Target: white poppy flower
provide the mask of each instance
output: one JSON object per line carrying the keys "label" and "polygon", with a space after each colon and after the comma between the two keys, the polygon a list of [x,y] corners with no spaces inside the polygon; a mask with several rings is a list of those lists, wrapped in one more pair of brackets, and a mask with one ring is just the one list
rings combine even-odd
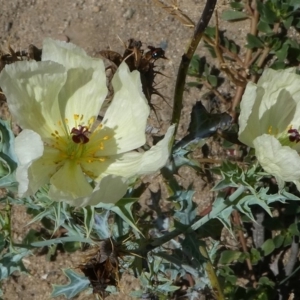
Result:
{"label": "white poppy flower", "polygon": [[300,146],[300,76],[296,74],[294,68],[277,71],[270,69],[265,70],[257,84],[252,83],[248,83],[241,102],[241,113],[239,119],[239,139],[245,144],[255,148],[256,155],[259,162],[265,171],[275,176],[280,188],[282,188],[285,181],[290,182],[294,182],[300,191],[300,156],[299,158]]}
{"label": "white poppy flower", "polygon": [[139,71],[130,72],[126,63],[122,63],[113,78],[114,97],[100,125],[95,121],[107,94],[105,69],[102,59],[91,58],[80,48],[72,44],[46,39],[43,45],[42,62],[22,61],[6,66],[0,75],[0,85],[6,96],[11,113],[23,130],[16,138],[15,149],[19,162],[16,175],[19,186],[19,196],[22,197],[33,194],[44,184],[51,183],[49,194],[53,200],[66,201],[75,206],[95,205],[101,202],[116,202],[126,193],[127,187],[126,180],[131,177],[155,172],[164,166],[169,156],[170,146],[174,131],[174,125],[169,128],[163,140],[146,152],[142,153],[131,151],[145,144],[145,130],[150,108],[142,91]]}

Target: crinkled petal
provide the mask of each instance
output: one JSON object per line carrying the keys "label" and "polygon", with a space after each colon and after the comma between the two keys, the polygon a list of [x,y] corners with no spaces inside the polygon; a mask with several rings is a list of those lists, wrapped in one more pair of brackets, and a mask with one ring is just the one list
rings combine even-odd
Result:
{"label": "crinkled petal", "polygon": [[[99,127],[98,125],[98,128],[102,128],[96,130],[92,132],[89,136],[89,141],[88,146],[89,150],[95,154],[95,156],[105,156],[109,155],[109,156],[113,155],[117,153],[117,145],[115,137],[115,132],[113,129],[106,127],[103,128]],[[98,123],[97,121],[96,124]]]}
{"label": "crinkled petal", "polygon": [[163,139],[154,146],[148,151],[147,151],[143,154],[143,158],[138,174],[140,175],[153,173],[161,169],[165,165],[169,158],[175,129],[176,125],[171,125],[168,129]]}
{"label": "crinkled petal", "polygon": [[19,161],[18,167],[16,171],[16,179],[19,184],[18,189],[18,193],[19,197],[23,197],[23,196],[31,194],[37,190],[31,189],[29,185],[30,181],[30,168],[33,162],[40,158],[42,156],[44,147],[41,138],[38,134],[33,131],[29,130],[24,130],[15,138],[15,150],[17,157]]}
{"label": "crinkled petal", "polygon": [[[113,175],[120,176],[127,178],[137,175],[139,171],[143,158],[144,153],[134,152],[127,152],[129,153],[121,154],[113,156],[113,161],[109,165],[104,174],[100,174],[99,178],[96,180],[100,179],[105,175],[109,174]],[[158,170],[157,168],[154,172]]]}
{"label": "crinkled petal", "polygon": [[18,183],[18,197],[22,198],[33,194],[36,192],[30,188],[29,185],[29,179],[28,170],[30,166],[30,164],[26,164],[26,165],[19,165],[16,171],[16,179]]}
{"label": "crinkled petal", "polygon": [[[265,106],[261,108],[260,117],[264,112],[264,110],[269,109],[272,105],[278,101],[279,97],[278,97],[281,90],[286,89],[291,95],[295,100],[298,104],[300,101],[300,87],[299,83],[300,77],[296,72],[295,74],[296,68],[290,68],[282,70],[274,70],[269,68],[264,71],[262,75],[258,81],[257,85],[265,89],[264,99],[263,101]],[[284,101],[284,98],[279,100]]]}
{"label": "crinkled petal", "polygon": [[112,174],[128,178],[134,176],[140,175],[144,175],[154,173],[162,168],[166,163],[169,157],[171,144],[175,128],[175,124],[169,127],[169,128],[164,138],[149,150],[143,153],[133,152],[126,153],[122,155],[116,156],[116,161],[109,165],[106,171],[107,174]]}
{"label": "crinkled petal", "polygon": [[[92,117],[96,118],[104,101],[107,93],[105,67],[102,59],[93,58],[87,55],[85,51],[71,43],[67,43],[62,41],[56,41],[49,38],[44,40],[42,56],[42,60],[50,60],[61,64],[68,70],[66,82],[59,95],[59,101],[62,120],[68,119],[69,128],[77,127],[79,125],[87,126],[89,121]],[[75,120],[74,117],[77,114],[79,118]]]}
{"label": "crinkled petal", "polygon": [[127,190],[128,186],[125,179],[121,177],[109,175],[101,179],[98,183],[90,197],[86,198],[82,201],[80,200],[76,200],[78,206],[83,206],[90,205],[94,206],[100,203],[100,202],[105,203],[115,203],[122,198],[125,194]]}
{"label": "crinkled petal", "polygon": [[[275,112],[270,113],[270,119],[275,120],[272,122],[280,122],[283,116],[279,114],[284,112],[286,110],[295,110],[295,105],[291,108],[287,104],[287,98],[292,99],[298,106],[300,103],[300,76],[294,72],[297,70],[293,68],[282,70],[277,70],[269,69],[265,70],[263,74],[259,80],[257,84],[264,88],[265,92],[263,97],[263,101],[259,113],[260,120],[268,109],[269,110],[273,107],[279,106],[276,117],[271,115]],[[277,125],[277,127],[280,130],[286,129]],[[279,120],[276,120],[277,117],[280,117]],[[274,123],[269,125],[275,125]],[[283,127],[286,125],[284,123]],[[292,102],[290,99],[290,103]]]}
{"label": "crinkled petal", "polygon": [[33,162],[29,170],[29,186],[31,190],[35,192],[42,186],[50,182],[50,179],[62,165],[61,159],[61,155],[60,151],[54,148],[45,146],[43,156]]}
{"label": "crinkled petal", "polygon": [[[284,89],[279,92],[278,97],[278,101],[266,110],[260,118],[259,123],[261,130],[260,135],[264,133],[268,133],[277,134],[286,131],[287,129],[292,123],[296,110],[297,104],[290,94],[287,90]],[[261,107],[263,106],[265,102],[261,103]],[[249,128],[251,125],[249,123]]]}
{"label": "crinkled petal", "polygon": [[299,83],[300,79],[299,75],[295,74],[295,68],[277,71],[270,69],[265,70],[261,77],[256,85],[252,83],[248,83],[241,102],[241,113],[239,119],[240,128],[239,131],[239,139],[244,143],[253,147],[253,140],[262,134],[272,132],[273,135],[284,131],[289,125],[293,125],[293,128],[297,128],[300,124],[300,118],[299,114],[300,110],[300,87]]}
{"label": "crinkled petal", "polygon": [[55,187],[51,187],[51,194],[56,196],[57,201],[63,201],[68,202],[71,206],[83,207],[88,205],[95,206],[101,202],[106,203],[115,203],[123,197],[127,190],[128,186],[124,178],[110,175],[103,178],[99,181],[94,189],[90,195],[86,197],[82,197],[74,199],[70,199],[68,194],[63,193],[61,190],[57,190]]}
{"label": "crinkled petal", "polygon": [[241,110],[239,118],[239,132],[242,133],[245,129],[247,125],[248,120],[257,97],[256,95],[257,87],[255,83],[249,82],[247,85],[242,98],[240,105],[240,110]]}
{"label": "crinkled petal", "polygon": [[30,163],[35,160],[42,156],[44,148],[43,142],[40,136],[35,132],[34,131],[25,129],[15,138],[15,152],[19,161],[20,164],[22,165]]}
{"label": "crinkled petal", "polygon": [[85,162],[81,162],[81,166],[85,173],[86,174],[91,178],[99,178],[99,176],[105,172],[110,164],[114,162],[114,156],[105,158],[103,158],[103,161],[100,160],[92,162],[93,163]]}
{"label": "crinkled petal", "polygon": [[61,116],[62,120],[68,120],[68,126],[70,130],[74,127],[78,128],[78,125],[86,126],[91,124],[95,121],[107,94],[106,77],[103,63],[101,63],[98,69],[84,69],[82,68],[72,69],[68,71],[67,80],[59,95],[59,101]]}
{"label": "crinkled petal", "polygon": [[58,95],[67,78],[67,74],[64,67],[54,62],[21,61],[10,65],[7,65],[0,75],[0,85],[6,97],[11,114],[17,120],[19,125],[24,129],[31,129],[37,132],[43,137],[49,136],[56,120],[60,118],[58,103]]}
{"label": "crinkled petal", "polygon": [[82,171],[81,166],[75,162],[67,160],[61,168],[51,177],[50,182],[54,188],[50,187],[49,195],[55,200],[59,201],[61,196],[61,195],[65,195],[69,200],[73,200],[77,198],[89,196],[93,190],[87,179]]}
{"label": "crinkled petal", "polygon": [[[112,81],[113,89],[114,87],[114,97],[111,104],[107,110],[102,123],[105,127],[109,127],[115,131],[115,141],[117,144],[117,152],[113,151],[114,154],[119,153],[123,153],[137,148],[141,146],[145,143],[145,132],[147,120],[150,110],[146,99],[142,91],[142,86],[140,78],[140,73],[137,71],[130,72],[126,63],[124,62],[119,67]],[[106,142],[106,150],[102,153],[105,155],[112,154],[108,152],[113,148],[110,144],[110,140]]]}
{"label": "crinkled petal", "polygon": [[56,62],[64,66],[66,69],[79,68],[90,69],[88,68],[96,69],[104,67],[103,60],[97,58],[93,58],[87,55],[87,53],[81,48],[71,43],[67,43],[63,41],[54,40],[50,38],[46,38],[43,42],[42,61],[51,61]]}
{"label": "crinkled petal", "polygon": [[266,172],[274,176],[277,180],[281,188],[284,181],[291,182],[300,180],[300,158],[298,153],[294,150],[287,146],[282,146],[278,140],[273,136],[265,134],[256,138],[253,143],[255,148],[256,155],[259,162]]}

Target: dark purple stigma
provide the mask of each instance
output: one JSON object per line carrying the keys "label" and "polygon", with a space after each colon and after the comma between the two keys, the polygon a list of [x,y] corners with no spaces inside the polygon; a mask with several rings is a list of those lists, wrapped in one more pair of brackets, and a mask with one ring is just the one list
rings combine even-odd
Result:
{"label": "dark purple stigma", "polygon": [[289,129],[288,132],[289,136],[289,140],[292,142],[294,142],[298,143],[300,140],[300,135],[298,131],[299,130],[293,129]]}
{"label": "dark purple stigma", "polygon": [[74,143],[80,144],[85,144],[90,141],[87,135],[88,134],[90,133],[87,127],[79,125],[79,129],[73,128],[71,131],[72,139]]}

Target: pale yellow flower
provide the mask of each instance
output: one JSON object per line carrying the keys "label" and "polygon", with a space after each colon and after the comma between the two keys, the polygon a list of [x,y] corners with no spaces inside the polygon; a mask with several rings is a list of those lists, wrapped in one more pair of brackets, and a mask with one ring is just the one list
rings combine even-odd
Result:
{"label": "pale yellow flower", "polygon": [[300,159],[299,155],[300,149],[300,136],[299,132],[300,128],[300,76],[295,73],[295,69],[294,68],[277,71],[270,69],[265,70],[257,84],[252,83],[248,83],[241,103],[241,113],[239,119],[239,139],[248,146],[254,147],[257,158],[264,170],[274,176],[277,180],[280,188],[282,188],[285,182],[294,182],[300,190]]}
{"label": "pale yellow flower", "polygon": [[143,92],[138,71],[130,72],[126,63],[122,63],[113,78],[114,97],[100,125],[95,121],[107,94],[105,68],[102,60],[89,57],[82,49],[72,44],[46,39],[44,42],[41,62],[25,61],[7,65],[0,75],[0,85],[6,96],[11,113],[23,130],[16,138],[15,149],[19,162],[16,175],[19,186],[19,196],[22,197],[33,194],[44,184],[51,183],[49,193],[53,200],[66,201],[76,206],[95,205],[101,202],[117,202],[127,191],[127,180],[132,177],[155,172],[164,166],[169,156],[170,144],[174,131],[174,126],[170,127],[163,140],[146,152],[142,153],[131,151],[145,144],[145,131],[149,108]]}

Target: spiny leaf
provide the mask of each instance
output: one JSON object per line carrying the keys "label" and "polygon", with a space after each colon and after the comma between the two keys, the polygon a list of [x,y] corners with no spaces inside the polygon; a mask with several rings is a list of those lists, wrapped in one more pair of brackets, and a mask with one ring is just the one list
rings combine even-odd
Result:
{"label": "spiny leaf", "polygon": [[5,121],[0,119],[0,133],[1,137],[0,146],[0,151],[9,157],[12,161],[16,162],[18,161],[14,151],[14,135],[11,129],[9,121]]}
{"label": "spiny leaf", "polygon": [[182,224],[186,225],[190,225],[195,218],[197,214],[197,206],[193,201],[193,196],[195,192],[192,188],[191,185],[186,191],[184,190],[176,191],[172,197],[170,198],[177,201],[180,205],[180,209],[175,212],[174,217]]}
{"label": "spiny leaf", "polygon": [[[201,170],[200,165],[197,160],[190,157],[192,152],[193,151],[189,149],[179,148],[176,150],[174,150],[173,155],[173,163],[175,168],[174,172],[183,166],[188,166],[193,168],[198,171],[200,171]],[[205,144],[206,140],[206,139],[200,139],[197,144],[195,143],[194,142],[193,147],[201,148]]]}
{"label": "spiny leaf", "polygon": [[68,277],[69,281],[69,283],[65,285],[53,285],[53,290],[51,296],[52,297],[56,297],[62,295],[64,295],[67,299],[71,299],[77,295],[79,293],[84,290],[88,288],[90,284],[90,281],[84,276],[79,274],[71,269],[63,269],[64,274]]}
{"label": "spiny leaf", "polygon": [[101,214],[96,214],[95,216],[94,229],[99,237],[101,239],[105,239],[110,238],[110,233],[108,223],[109,211],[105,211]]}
{"label": "spiny leaf", "polygon": [[84,238],[80,236],[70,236],[66,237],[62,237],[54,239],[47,240],[38,242],[34,242],[30,244],[34,247],[39,247],[50,246],[53,244],[57,244],[67,242],[78,242],[90,244],[94,244],[92,240],[88,238]]}
{"label": "spiny leaf", "polygon": [[89,237],[91,232],[93,228],[94,223],[95,209],[94,207],[88,206],[83,208],[84,214],[84,223],[86,232],[86,236]]}
{"label": "spiny leaf", "polygon": [[114,212],[124,220],[131,227],[142,235],[142,234],[138,228],[135,224],[135,221],[132,214],[131,209],[132,205],[139,200],[136,198],[124,198],[120,200],[114,205],[106,203],[101,203],[96,207],[101,207],[103,208]]}
{"label": "spiny leaf", "polygon": [[17,252],[9,252],[4,255],[3,256],[0,260],[0,281],[6,278],[14,272],[14,271],[27,272],[27,271],[22,261],[23,258],[30,255],[31,253],[32,252],[27,249],[23,248],[16,248]]}
{"label": "spiny leaf", "polygon": [[0,120],[0,188],[12,188],[13,192],[17,184],[15,179],[14,172],[17,166],[17,158],[14,152],[14,135],[10,127],[10,123],[8,121]]}

